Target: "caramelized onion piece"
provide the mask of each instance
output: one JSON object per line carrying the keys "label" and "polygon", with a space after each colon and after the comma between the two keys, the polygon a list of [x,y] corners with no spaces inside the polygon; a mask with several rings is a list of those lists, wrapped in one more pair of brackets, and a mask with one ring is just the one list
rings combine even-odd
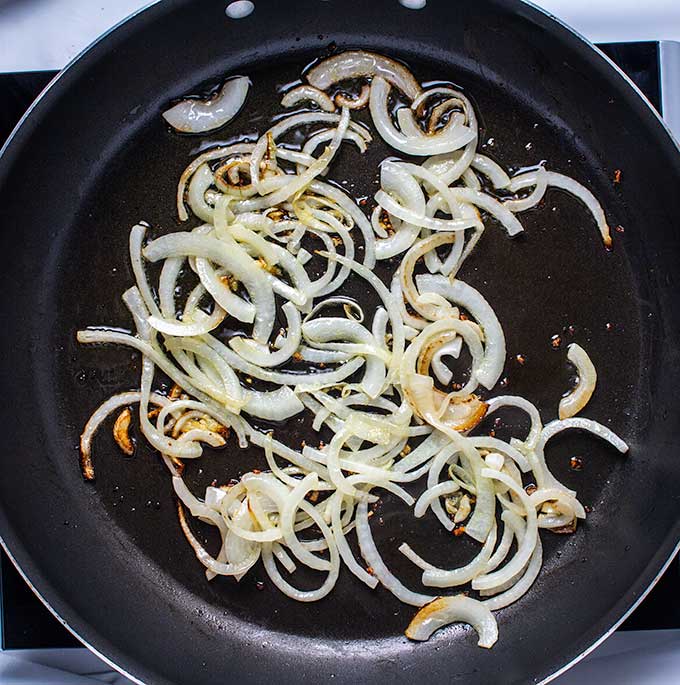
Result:
{"label": "caramelized onion piece", "polygon": [[439,597],[422,607],[414,617],[405,632],[406,637],[412,640],[420,641],[427,640],[436,630],[455,622],[462,622],[470,624],[479,635],[478,646],[489,649],[494,645],[498,638],[498,630],[496,621],[491,612],[483,603],[462,594],[448,597]]}
{"label": "caramelized onion piece", "polygon": [[119,415],[116,420],[113,427],[113,437],[119,447],[127,456],[131,456],[134,452],[134,444],[129,434],[129,428],[131,420],[131,411],[129,407],[126,407]]}

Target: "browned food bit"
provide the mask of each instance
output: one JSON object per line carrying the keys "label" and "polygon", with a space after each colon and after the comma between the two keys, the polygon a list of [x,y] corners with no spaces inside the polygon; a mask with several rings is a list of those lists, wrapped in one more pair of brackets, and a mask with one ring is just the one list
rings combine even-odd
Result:
{"label": "browned food bit", "polygon": [[276,208],[267,213],[268,218],[275,222],[279,222],[284,220],[288,218],[287,214],[284,210],[279,208]]}
{"label": "browned food bit", "polygon": [[530,496],[531,495],[535,492],[537,491],[537,486],[533,484],[530,484],[525,487],[526,494]]}
{"label": "browned food bit", "polygon": [[113,427],[113,436],[115,441],[122,452],[128,456],[132,456],[134,452],[134,443],[129,434],[129,430],[131,419],[131,411],[129,407],[126,407],[119,415],[116,420]]}
{"label": "browned food bit", "polygon": [[455,526],[453,530],[453,534],[455,537],[459,537],[463,535],[465,533],[466,527],[464,526]]}
{"label": "browned food bit", "polygon": [[518,364],[523,365],[525,364],[526,360],[525,356],[521,354],[517,354],[515,358]]}
{"label": "browned food bit", "polygon": [[224,285],[230,288],[234,292],[238,290],[239,286],[239,281],[230,275],[224,275],[218,278]]}
{"label": "browned food bit", "polygon": [[466,397],[452,399],[442,417],[442,421],[450,427],[457,431],[466,431],[471,430],[480,423],[486,414],[488,407],[486,403],[481,400],[476,395],[472,394]]}
{"label": "browned food bit", "polygon": [[572,456],[569,462],[570,468],[575,471],[581,471],[583,468],[583,459],[578,456]]}
{"label": "browned food bit", "polygon": [[168,457],[175,468],[178,476],[182,476],[185,468],[184,462],[180,459],[174,456],[170,456]]}
{"label": "browned food bit", "polygon": [[378,221],[379,225],[389,234],[393,234],[395,230],[389,215],[387,211],[382,208],[379,214]]}
{"label": "browned food bit", "polygon": [[81,436],[80,449],[80,464],[82,475],[85,480],[92,481],[95,479],[95,473],[91,457],[91,453],[89,449],[84,447],[82,438]]}
{"label": "browned food bit", "polygon": [[553,349],[557,349],[561,346],[562,342],[562,339],[560,335],[556,334],[552,336],[551,337],[551,345]]}
{"label": "browned food bit", "polygon": [[[227,439],[229,433],[229,428],[220,423],[207,414],[204,414],[198,417],[192,417],[182,421],[182,416],[175,424],[172,433],[173,438],[177,438],[180,435],[194,429],[209,431],[217,434]],[[187,414],[182,415],[187,417]]]}
{"label": "browned food bit", "polygon": [[614,177],[613,181],[615,184],[619,184],[621,180],[622,172],[620,169],[616,169],[614,173]]}
{"label": "browned food bit", "polygon": [[573,534],[577,529],[577,519],[575,518],[570,522],[562,526],[555,528],[550,528],[546,529],[553,533],[558,534]]}

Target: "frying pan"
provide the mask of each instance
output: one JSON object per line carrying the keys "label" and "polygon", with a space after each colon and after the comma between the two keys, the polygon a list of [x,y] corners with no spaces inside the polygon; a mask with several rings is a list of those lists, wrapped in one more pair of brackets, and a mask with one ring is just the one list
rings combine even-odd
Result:
{"label": "frying pan", "polygon": [[[81,640],[131,678],[147,683],[278,682],[408,682],[523,683],[549,680],[603,639],[644,595],[677,549],[680,536],[679,382],[677,266],[680,261],[680,153],[661,121],[625,76],[591,45],[536,7],[512,0],[459,3],[431,0],[418,12],[390,0],[280,3],[256,0],[253,13],[239,21],[226,17],[224,1],[177,0],[160,3],[132,17],[86,51],[53,82],[15,131],[0,160],[2,336],[3,475],[0,479],[0,533],[5,547],[37,593]],[[83,423],[93,408],[109,394],[136,386],[139,360],[125,349],[78,349],[73,333],[87,324],[127,325],[119,295],[132,281],[124,250],[130,224],[146,218],[158,233],[179,230],[172,201],[176,180],[199,141],[167,131],[158,115],[173,97],[210,88],[227,74],[246,73],[255,82],[248,104],[230,128],[207,138],[212,141],[261,128],[276,108],[274,88],[295,78],[308,61],[345,47],[366,47],[406,61],[419,80],[448,79],[469,92],[479,110],[485,151],[514,170],[540,160],[590,186],[602,202],[615,232],[614,250],[606,253],[582,205],[558,191],[550,191],[541,207],[524,215],[525,234],[513,241],[492,224],[461,276],[486,293],[504,325],[508,343],[507,389],[535,401],[547,421],[569,381],[564,348],[572,338],[589,349],[599,373],[599,387],[585,414],[614,428],[632,447],[625,458],[589,437],[572,433],[552,442],[547,456],[553,469],[592,511],[573,536],[544,535],[546,562],[537,583],[522,600],[498,613],[500,640],[491,651],[479,650],[471,629],[455,624],[421,645],[408,642],[401,633],[413,614],[383,590],[369,591],[344,572],[333,594],[314,605],[300,605],[274,591],[258,568],[239,584],[228,578],[208,583],[176,523],[170,483],[158,459],[140,441],[134,458],[122,458],[104,429],[95,444],[96,484],[82,482],[75,449]],[[400,504],[385,497],[372,526],[385,561],[406,583],[418,588],[417,573],[395,550],[406,539],[437,563],[458,565],[474,555],[474,545],[445,535],[431,520],[416,521]],[[262,455],[230,445],[189,469],[187,480],[197,492],[214,478],[226,480],[262,463]],[[357,196],[375,191],[377,163],[390,152],[377,140],[365,157],[344,149],[332,175],[350,180]],[[519,418],[507,415],[504,430],[520,430]],[[583,457],[583,471],[569,470],[572,455]],[[305,430],[294,422],[285,429],[294,440]],[[556,350],[549,343],[554,334],[565,339]]]}

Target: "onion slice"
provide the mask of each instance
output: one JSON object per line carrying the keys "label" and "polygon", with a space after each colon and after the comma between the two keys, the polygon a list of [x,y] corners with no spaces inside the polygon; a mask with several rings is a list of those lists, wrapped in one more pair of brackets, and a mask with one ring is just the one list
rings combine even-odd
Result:
{"label": "onion slice", "polygon": [[301,102],[308,101],[315,104],[324,111],[329,112],[334,112],[336,107],[333,101],[325,92],[313,86],[302,84],[285,93],[281,101],[281,105],[287,108],[293,107]]}
{"label": "onion slice", "polygon": [[586,351],[576,343],[571,343],[568,348],[567,359],[575,366],[577,373],[577,383],[574,389],[567,395],[562,398],[559,404],[559,419],[566,419],[574,416],[580,412],[589,401],[596,387],[597,377],[596,370]]}
{"label": "onion slice", "polygon": [[494,645],[498,638],[498,629],[496,621],[491,612],[482,602],[460,594],[449,597],[439,597],[422,607],[414,617],[405,632],[406,637],[412,640],[419,641],[428,640],[433,633],[443,627],[456,622],[463,622],[472,626],[478,635],[478,646],[489,649]]}
{"label": "onion slice", "polygon": [[205,100],[190,98],[184,99],[163,113],[163,117],[172,128],[183,133],[203,133],[214,130],[223,126],[233,119],[243,106],[251,83],[249,77],[239,76],[226,81],[216,94]]}
{"label": "onion slice", "polygon": [[415,99],[421,93],[421,87],[407,68],[394,60],[378,54],[365,51],[347,51],[321,61],[306,73],[306,78],[310,84],[322,90],[326,90],[338,82],[350,79],[380,76],[411,99]]}

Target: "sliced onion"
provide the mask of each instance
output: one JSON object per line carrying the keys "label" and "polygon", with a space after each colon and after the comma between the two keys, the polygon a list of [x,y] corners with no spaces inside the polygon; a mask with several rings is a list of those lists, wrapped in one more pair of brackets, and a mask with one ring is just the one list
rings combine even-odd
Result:
{"label": "sliced onion", "polygon": [[502,328],[492,308],[484,297],[477,290],[460,280],[449,281],[441,276],[423,275],[416,278],[418,289],[422,292],[426,291],[436,293],[445,297],[451,302],[465,308],[480,325],[484,333],[484,359],[475,372],[476,377],[482,385],[488,389],[493,388],[501,376],[505,362],[505,340]]}
{"label": "sliced onion", "polygon": [[610,231],[603,209],[593,194],[585,187],[573,179],[564,175],[554,172],[545,172],[545,179],[549,186],[556,187],[566,191],[573,195],[583,202],[589,210],[595,220],[603,240],[605,247],[610,247],[612,243]]}
{"label": "sliced onion", "polygon": [[275,307],[272,289],[263,273],[245,253],[234,246],[228,247],[224,242],[208,236],[190,235],[183,233],[176,233],[160,237],[148,244],[144,250],[145,257],[153,262],[164,258],[182,255],[204,258],[225,268],[244,284],[256,309],[253,337],[260,342],[267,342],[273,328]]}
{"label": "sliced onion", "polygon": [[555,435],[564,430],[573,428],[587,431],[608,442],[620,452],[623,453],[627,452],[629,448],[627,444],[612,431],[605,426],[593,420],[577,417],[553,421],[546,425],[541,432],[536,449],[542,449],[549,440]]}
{"label": "sliced onion", "polygon": [[559,419],[566,419],[574,416],[582,410],[589,401],[595,389],[597,378],[596,370],[586,351],[576,343],[571,343],[568,348],[567,359],[576,367],[577,375],[577,383],[575,388],[566,396],[562,398],[559,404]]}
{"label": "sliced onion", "polygon": [[432,601],[433,597],[410,591],[389,571],[378,551],[373,538],[368,520],[368,504],[365,500],[358,503],[356,515],[356,524],[357,536],[362,556],[382,585],[402,602],[415,606],[422,606]]}
{"label": "sliced onion", "polygon": [[328,95],[321,90],[313,86],[302,84],[285,93],[281,101],[281,105],[287,108],[295,106],[301,102],[308,101],[315,104],[324,111],[329,112],[334,112],[336,108],[335,104]]}
{"label": "sliced onion", "polygon": [[412,99],[416,98],[422,89],[408,69],[396,61],[378,54],[365,51],[347,51],[321,61],[306,73],[307,82],[322,90],[326,90],[338,82],[350,79],[380,76]]}
{"label": "sliced onion", "polygon": [[547,188],[547,180],[546,173],[542,166],[535,171],[531,172],[514,177],[508,185],[508,189],[514,192],[527,187],[534,187],[533,191],[526,197],[522,199],[505,201],[503,204],[514,212],[524,211],[537,205],[542,199]]}
{"label": "sliced onion", "polygon": [[435,134],[409,137],[400,131],[394,126],[389,113],[387,104],[390,86],[386,80],[378,76],[373,79],[370,97],[370,109],[373,122],[384,141],[392,147],[407,154],[417,156],[428,156],[452,152],[463,147],[476,137],[476,131],[464,125],[446,127]]}
{"label": "sliced onion", "polygon": [[[140,391],[117,395],[94,412],[82,435],[83,477],[94,478],[90,454],[93,432],[109,412],[131,402],[138,402],[140,431],[168,466],[179,501],[180,526],[210,579],[221,573],[240,579],[260,557],[272,584],[297,601],[318,601],[334,588],[343,562],[369,588],[380,583],[404,603],[423,607],[406,631],[411,639],[426,639],[437,628],[460,619],[473,625],[487,648],[497,639],[497,628],[489,610],[505,607],[528,591],[539,572],[543,554],[537,529],[573,525],[586,514],[575,493],[562,485],[547,468],[544,446],[552,436],[571,427],[590,430],[624,452],[628,446],[606,427],[587,419],[567,418],[583,408],[595,386],[596,374],[583,349],[572,344],[567,355],[580,375],[575,391],[560,402],[560,419],[543,426],[537,407],[521,397],[501,396],[485,402],[473,394],[479,385],[493,389],[505,365],[505,339],[498,318],[484,295],[456,277],[484,230],[486,212],[514,236],[523,229],[515,214],[537,205],[550,185],[573,192],[592,211],[607,246],[610,240],[604,214],[591,192],[574,181],[539,166],[510,178],[502,166],[477,152],[478,124],[470,99],[449,86],[437,85],[423,90],[404,66],[372,53],[353,51],[331,57],[309,70],[308,81],[283,95],[284,107],[310,100],[324,111],[286,112],[255,142],[216,147],[199,155],[183,172],[176,192],[180,220],[188,219],[186,204],[203,223],[190,231],[161,236],[144,247],[147,225],[143,221],[130,231],[129,253],[136,284],[122,294],[137,329],[135,335],[116,330],[80,330],[77,341],[125,345],[142,353]],[[368,504],[378,501],[378,491],[396,495],[420,518],[430,509],[448,531],[465,522],[458,530],[482,545],[475,559],[457,568],[437,568],[404,543],[399,550],[423,570],[423,584],[444,588],[470,582],[484,603],[463,596],[437,598],[409,590],[391,573],[378,552],[369,525]],[[367,104],[378,132],[389,145],[409,155],[425,158],[422,164],[385,159],[371,220],[348,192],[321,180],[344,139],[364,152],[372,138],[367,128],[351,120],[350,110]],[[234,486],[207,487],[203,502],[182,481],[183,460],[201,457],[205,445],[222,448],[231,429],[242,447],[260,447],[270,471],[245,473]],[[248,416],[280,423],[306,409],[313,429],[331,434],[330,444],[290,446],[250,425]],[[525,440],[468,435],[486,414],[507,405],[527,412],[532,425]],[[473,357],[470,379],[451,393],[439,391],[431,374],[446,385],[454,377],[442,358],[458,358],[465,343]],[[216,557],[209,554],[190,530],[186,511],[219,530],[222,543]],[[289,577],[300,565],[328,574],[315,590],[299,589]],[[388,289],[373,271],[374,263],[405,253]],[[364,280],[365,307],[338,293],[352,273]],[[157,369],[176,383],[167,399],[151,391]],[[354,99],[333,86],[347,78],[367,79]],[[357,562],[347,535],[355,528],[365,568]],[[275,368],[302,359],[319,365],[319,369]],[[416,500],[404,486],[428,477]],[[212,108],[216,103],[193,100],[173,107]],[[527,495],[522,472],[530,473],[538,488]],[[393,87],[411,100],[392,108]],[[155,283],[146,261],[163,263]],[[182,274],[187,265],[194,282],[185,293]],[[338,317],[321,310],[331,305],[345,309]],[[421,256],[429,274],[414,275]],[[496,548],[498,505],[503,534]],[[125,433],[129,409],[115,427]],[[273,385],[261,390],[252,379]],[[295,144],[282,138],[295,132]],[[490,187],[505,190],[499,199]]]}
{"label": "sliced onion", "polygon": [[[103,421],[112,413],[121,407],[139,402],[141,395],[139,391],[131,391],[111,396],[95,410],[88,420],[80,437],[80,450],[81,468],[83,476],[86,480],[94,480],[95,474],[91,456],[91,443],[94,435]],[[171,400],[154,392],[151,397],[151,401],[158,406],[164,406]]]}
{"label": "sliced onion", "polygon": [[190,98],[181,101],[163,113],[163,117],[175,130],[185,133],[202,133],[214,130],[227,124],[241,109],[246,99],[251,82],[247,77],[239,76],[226,81],[217,93],[206,100]]}
{"label": "sliced onion", "polygon": [[357,95],[348,95],[342,92],[337,93],[335,96],[335,103],[340,107],[346,107],[357,110],[362,109],[368,105],[370,94],[370,88],[367,84],[363,84],[360,93]]}
{"label": "sliced onion", "polygon": [[489,609],[481,602],[461,594],[449,597],[439,597],[426,605],[415,615],[405,632],[406,636],[410,639],[419,641],[428,640],[435,631],[447,625],[457,622],[469,623],[479,635],[478,646],[489,649],[494,645],[498,638],[498,630],[496,621]]}

